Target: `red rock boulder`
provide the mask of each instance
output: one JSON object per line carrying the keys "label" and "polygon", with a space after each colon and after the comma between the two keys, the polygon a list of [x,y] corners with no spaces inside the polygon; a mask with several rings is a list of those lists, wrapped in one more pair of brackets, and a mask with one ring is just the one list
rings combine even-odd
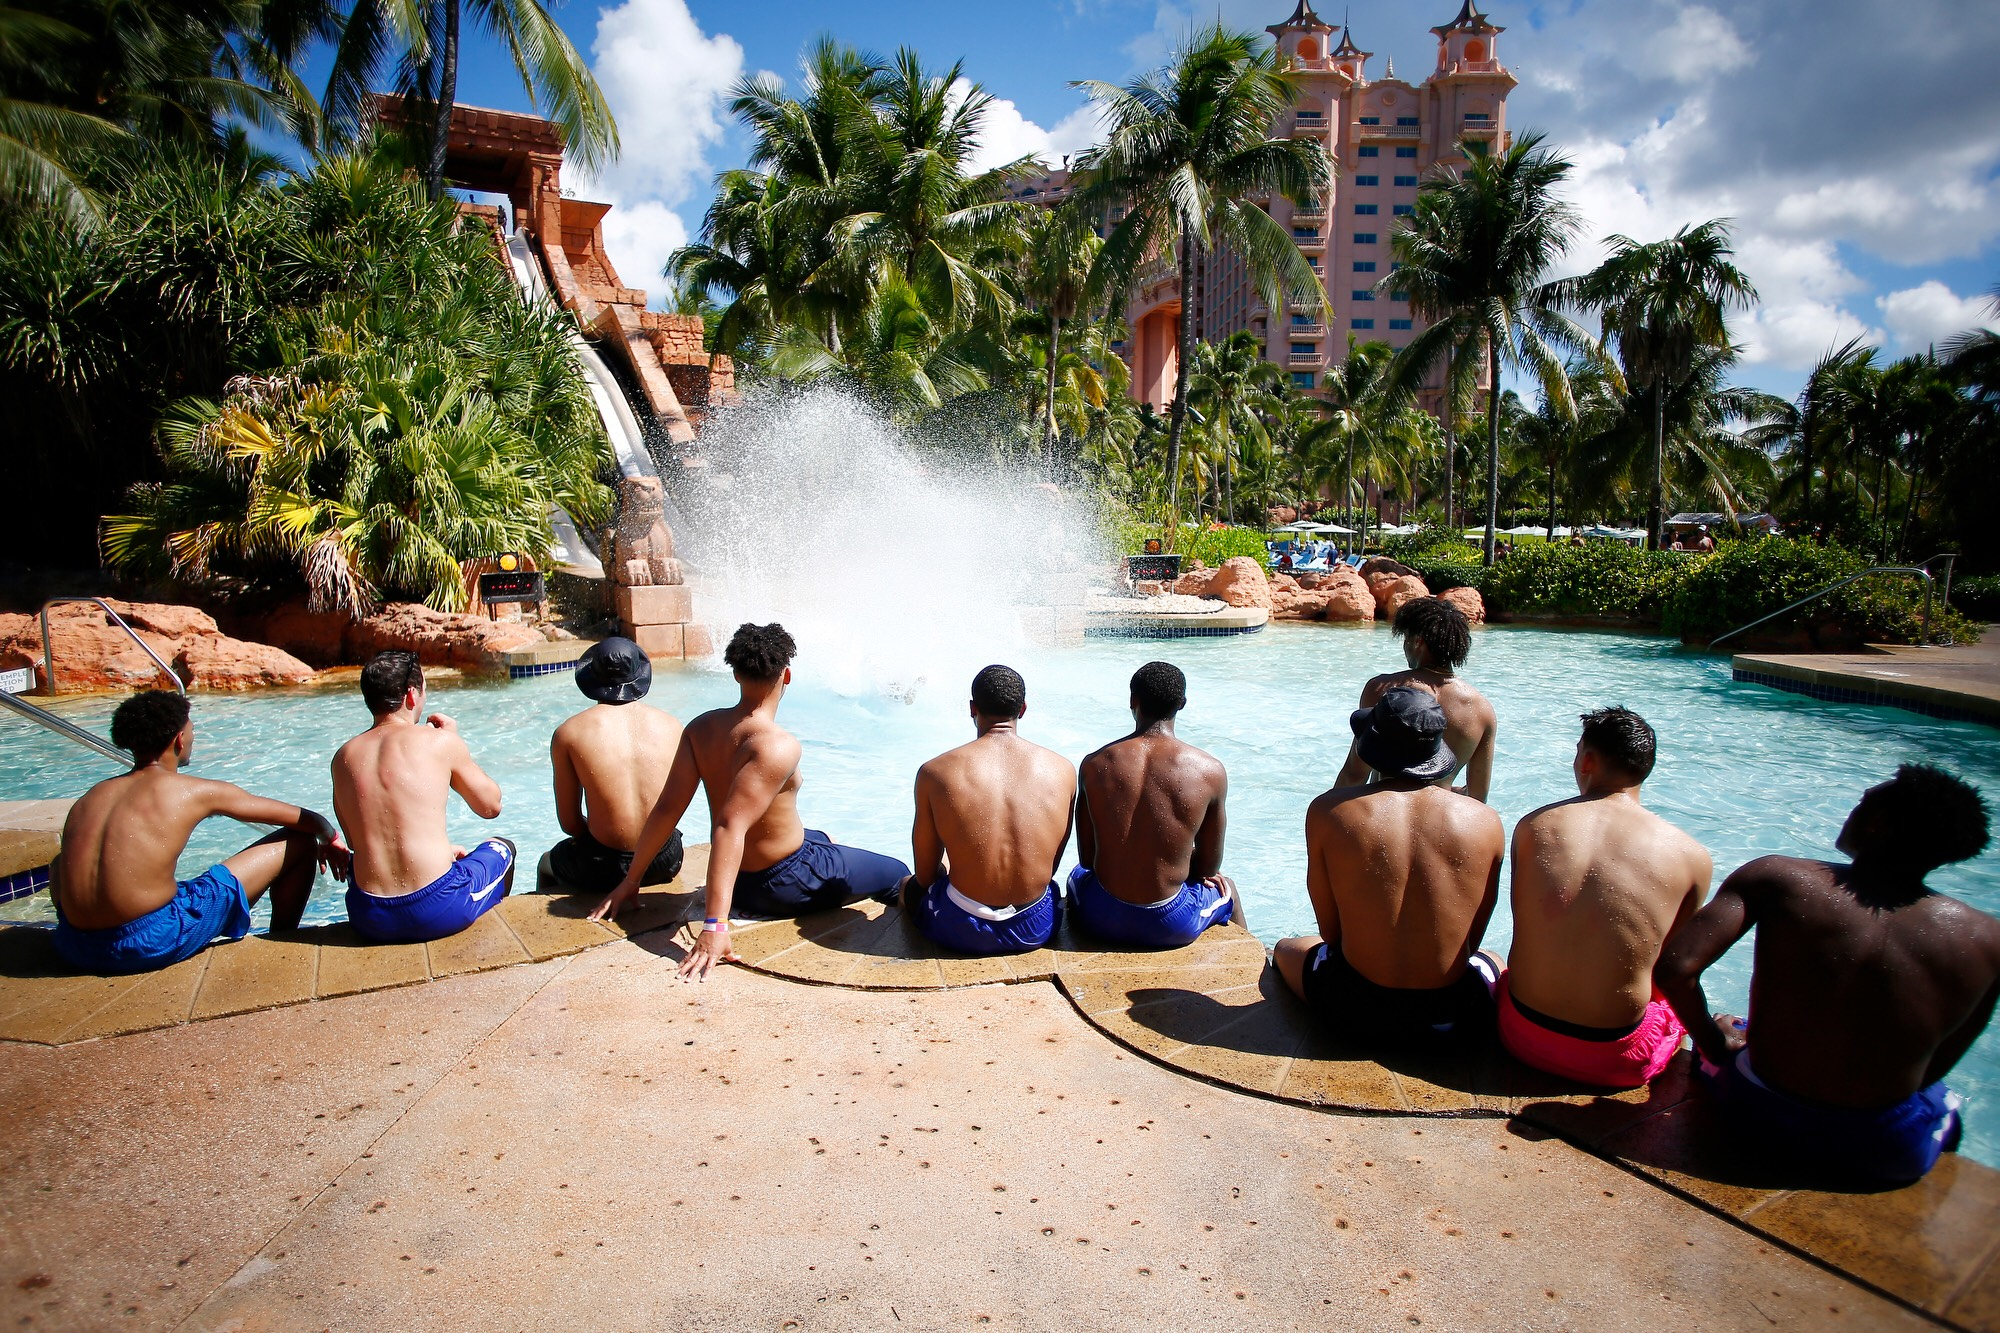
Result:
{"label": "red rock boulder", "polygon": [[1374,596],[1378,615],[1391,620],[1406,602],[1431,596],[1428,587],[1420,577],[1413,574],[1401,576],[1378,575],[1368,581]]}
{"label": "red rock boulder", "polygon": [[1377,603],[1368,585],[1353,569],[1343,568],[1328,575],[1320,591],[1324,599],[1325,617],[1329,621],[1352,622],[1372,621],[1376,617]]}
{"label": "red rock boulder", "polygon": [[390,648],[416,652],[424,664],[493,669],[503,664],[506,653],[546,641],[539,629],[525,623],[497,623],[468,615],[439,612],[419,604],[392,604],[352,625],[344,638],[347,654],[359,661]]}
{"label": "red rock boulder", "polygon": [[1392,574],[1397,576],[1416,575],[1417,571],[1400,562],[1386,556],[1377,556],[1365,559],[1359,568],[1362,577],[1370,579],[1377,574]]}
{"label": "red rock boulder", "polygon": [[1295,591],[1300,590],[1301,584],[1290,575],[1282,573],[1275,573],[1270,578],[1270,588],[1274,596],[1281,591]]}
{"label": "red rock boulder", "polygon": [[233,639],[219,634],[191,637],[174,660],[174,665],[189,685],[209,689],[245,689],[257,686],[301,684],[312,680],[316,673],[310,665],[272,646]]}
{"label": "red rock boulder", "polygon": [[1233,557],[1226,560],[1210,579],[1202,595],[1220,600],[1229,606],[1271,608],[1273,604],[1269,580],[1258,561],[1250,557]]}
{"label": "red rock boulder", "polygon": [[308,662],[321,666],[340,665],[345,659],[345,635],[354,621],[344,613],[310,611],[301,603],[290,603],[273,612],[264,622],[260,634],[264,641]]}
{"label": "red rock boulder", "polygon": [[1482,595],[1474,588],[1462,586],[1450,589],[1439,595],[1440,599],[1458,608],[1471,624],[1478,625],[1485,623],[1486,615]]}

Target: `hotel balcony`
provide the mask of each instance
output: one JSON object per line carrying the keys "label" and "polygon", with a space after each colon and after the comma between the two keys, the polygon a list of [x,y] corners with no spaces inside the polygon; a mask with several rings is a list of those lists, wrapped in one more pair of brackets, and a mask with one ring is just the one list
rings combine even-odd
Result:
{"label": "hotel balcony", "polygon": [[1302,135],[1323,136],[1328,132],[1329,123],[1324,114],[1299,112],[1293,115],[1289,132],[1290,137],[1297,137]]}
{"label": "hotel balcony", "polygon": [[1421,126],[1399,125],[1361,125],[1356,128],[1361,139],[1415,139],[1421,136]]}
{"label": "hotel balcony", "polygon": [[1292,238],[1296,246],[1303,252],[1309,254],[1317,254],[1324,253],[1327,243],[1327,238],[1322,234],[1300,235],[1295,228]]}
{"label": "hotel balcony", "polygon": [[1482,139],[1490,139],[1496,136],[1498,125],[1490,121],[1476,121],[1468,120],[1461,125],[1460,134],[1464,137]]}
{"label": "hotel balcony", "polygon": [[1287,325],[1286,330],[1288,336],[1298,338],[1319,338],[1325,336],[1326,326],[1316,318],[1310,323],[1304,324],[1294,323]]}
{"label": "hotel balcony", "polygon": [[1289,352],[1286,359],[1287,364],[1292,367],[1316,367],[1324,363],[1324,355],[1316,351],[1311,353],[1297,352]]}

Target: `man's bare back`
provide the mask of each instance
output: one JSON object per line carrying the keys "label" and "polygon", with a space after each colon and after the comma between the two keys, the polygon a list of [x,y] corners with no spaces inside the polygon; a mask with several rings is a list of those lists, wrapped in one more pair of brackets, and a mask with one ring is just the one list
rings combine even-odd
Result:
{"label": "man's bare back", "polygon": [[[1490,702],[1476,689],[1458,677],[1425,667],[1382,674],[1369,679],[1361,692],[1359,708],[1372,708],[1391,688],[1420,688],[1436,697],[1446,716],[1445,740],[1454,753],[1465,779],[1463,793],[1484,802],[1490,790],[1494,753],[1497,737],[1497,716]],[[1355,786],[1367,781],[1369,769],[1352,748],[1336,780],[1336,786]]]}
{"label": "man's bare back", "polygon": [[1498,815],[1482,803],[1441,786],[1414,786],[1406,781],[1330,790],[1312,802],[1307,815],[1308,886],[1323,940],[1341,952],[1357,972],[1378,986],[1401,989],[1434,989],[1450,985],[1463,974],[1494,910],[1506,838]]}
{"label": "man's bare back", "polygon": [[[601,845],[623,851],[631,850],[666,784],[683,730],[679,721],[663,711],[638,702],[622,704],[598,704],[566,720],[555,731],[551,743],[558,817],[565,833],[573,835],[584,830]],[[581,826],[573,829],[566,818],[573,812],[581,813]]]}
{"label": "man's bare back", "polygon": [[497,818],[501,811],[501,788],[477,766],[451,718],[435,713],[417,723],[415,709],[378,717],[376,724],[341,747],[332,762],[336,814],[354,852],[354,885],[366,893],[383,897],[399,897],[433,883],[449,870],[464,850],[453,844],[445,828],[448,793],[455,790],[481,819]]}
{"label": "man's bare back", "polygon": [[1584,1027],[1614,1030],[1640,1020],[1654,996],[1652,970],[1665,939],[1700,907],[1712,877],[1712,859],[1697,841],[1639,805],[1636,786],[1629,795],[1582,796],[1541,808],[1521,820],[1515,830],[1511,900],[1515,928],[1507,967],[1511,994],[1536,1012]]}
{"label": "man's bare back", "polygon": [[1026,906],[1047,893],[1068,840],[1076,784],[1075,771],[1063,756],[1018,736],[1011,721],[990,726],[976,740],[938,756],[919,768],[916,784],[916,819],[913,842],[917,880],[927,886],[938,869],[947,866],[951,884],[970,900],[992,907]]}
{"label": "man's bare back", "polygon": [[742,871],[756,871],[770,867],[800,849],[805,832],[797,807],[802,749],[796,738],[771,718],[739,706],[703,713],[685,728],[680,750],[688,756],[689,771],[699,779],[712,812],[750,808],[743,830]]}
{"label": "man's bare back", "polygon": [[1156,904],[1174,897],[1187,882],[1206,880],[1220,873],[1224,848],[1227,775],[1222,763],[1204,751],[1176,738],[1170,720],[1106,745],[1086,758],[1081,766],[1077,825],[1079,858],[1113,897],[1137,904]]}

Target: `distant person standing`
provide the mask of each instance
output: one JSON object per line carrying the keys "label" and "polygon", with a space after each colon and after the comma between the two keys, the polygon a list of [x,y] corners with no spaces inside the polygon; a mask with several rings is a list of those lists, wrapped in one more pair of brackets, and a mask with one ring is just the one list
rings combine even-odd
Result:
{"label": "distant person standing", "polygon": [[[1654,975],[1695,1042],[1703,1077],[1734,1125],[1760,1149],[1835,1176],[1876,1185],[1918,1180],[1961,1139],[1961,1101],[1942,1081],[1985,1029],[2000,1002],[2000,922],[1925,885],[1931,870],[1978,855],[1990,841],[1987,805],[1976,790],[1935,767],[1904,764],[1892,779],[1867,790],[1846,820],[1835,846],[1852,859],[1844,864],[1780,856],[1758,857],[1728,877],[1713,900],[1669,940]],[[1757,931],[1747,1024],[1710,1013],[1701,975],[1752,927]]]}
{"label": "distant person standing", "polygon": [[[273,930],[297,928],[321,863],[339,879],[347,875],[348,856],[337,829],[317,812],[250,794],[231,784],[182,774],[195,749],[189,701],[178,692],[156,691],[129,697],[113,712],[112,742],[132,755],[132,770],[96,784],[73,804],[66,818],[50,885],[57,918],[52,944],[71,966],[92,973],[128,974],[160,969],[194,956],[218,938],[241,939],[251,928],[249,906],[270,892]],[[191,879],[175,882],[176,864],[196,826],[217,815],[282,828]]]}
{"label": "distant person standing", "polygon": [[705,791],[711,815],[711,851],[707,878],[705,927],[677,972],[683,978],[704,979],[714,966],[735,957],[728,941],[731,915],[793,918],[868,897],[889,898],[910,872],[907,864],[887,856],[833,843],[823,831],[804,828],[797,809],[802,749],[798,740],[777,723],[777,712],[789,682],[797,644],[780,624],[741,624],[723,653],[740,690],[736,704],[699,715],[684,730],[664,788],[634,845],[632,867],[590,917],[610,920],[632,903],[642,884],[643,870],[667,844],[698,789]]}
{"label": "distant person standing", "polygon": [[1653,968],[1664,942],[1699,909],[1712,877],[1712,861],[1702,845],[1641,805],[1641,787],[1654,768],[1657,742],[1654,731],[1638,714],[1616,706],[1586,714],[1572,767],[1580,796],[1542,808],[1523,818],[1515,828],[1512,861],[1513,942],[1498,992],[1498,1025],[1502,1042],[1517,1059],[1547,1072],[1608,1088],[1637,1087],[1656,1077],[1680,1049],[1685,1032],[1672,1008],[1653,986]]}
{"label": "distant person standing", "polygon": [[1055,874],[1069,839],[1076,772],[1062,755],[1021,738],[1017,727],[1026,710],[1025,681],[1009,667],[994,664],[981,670],[972,681],[969,710],[977,738],[926,762],[916,775],[913,844],[914,872],[902,887],[902,903],[924,935],[947,947],[974,954],[1024,953],[1046,945],[1059,925],[1061,904]]}
{"label": "distant person standing", "polygon": [[1185,675],[1169,662],[1149,662],[1131,678],[1129,704],[1134,724],[1131,734],[1092,753],[1081,764],[1076,819],[1079,864],[1068,881],[1074,920],[1100,939],[1130,947],[1169,948],[1188,945],[1211,925],[1244,920],[1240,895],[1232,881],[1221,875],[1226,822],[1227,773],[1218,759],[1176,737],[1176,718],[1187,703]]}
{"label": "distant person standing", "polygon": [[[1497,734],[1497,715],[1485,697],[1456,674],[1470,654],[1471,626],[1459,608],[1437,597],[1410,600],[1398,610],[1392,628],[1402,641],[1409,669],[1376,676],[1365,684],[1358,701],[1362,710],[1370,709],[1392,689],[1413,687],[1434,694],[1447,719],[1446,740],[1456,759],[1454,772],[1462,768],[1466,778],[1462,793],[1484,802],[1490,790]],[[1367,781],[1369,771],[1357,740],[1336,779],[1336,787],[1358,786]]]}
{"label": "distant person standing", "polygon": [[454,721],[443,713],[424,714],[427,692],[420,661],[414,652],[394,650],[377,653],[363,669],[359,685],[373,720],[371,727],[341,747],[332,761],[335,812],[354,852],[354,868],[347,896],[349,920],[359,934],[378,942],[426,942],[459,933],[511,892],[516,856],[515,844],[503,838],[487,839],[469,852],[453,844],[445,827],[448,798],[453,791],[482,819],[497,819],[502,809],[502,789],[474,760]]}
{"label": "distant person standing", "polygon": [[[568,836],[549,850],[549,869],[562,887],[598,894],[610,893],[631,867],[633,849],[665,786],[683,730],[679,720],[641,702],[649,692],[653,674],[650,660],[635,642],[615,635],[592,646],[576,664],[575,679],[578,689],[595,703],[559,725],[550,741],[557,823]],[[684,860],[683,839],[676,828],[664,847],[644,870],[644,883],[665,885],[678,875]]]}

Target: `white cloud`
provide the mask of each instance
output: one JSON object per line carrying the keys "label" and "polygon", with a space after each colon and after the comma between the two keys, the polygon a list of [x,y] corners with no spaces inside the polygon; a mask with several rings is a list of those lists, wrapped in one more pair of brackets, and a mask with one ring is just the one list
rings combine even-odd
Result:
{"label": "white cloud", "polygon": [[1649,64],[1683,85],[1704,82],[1715,75],[1730,72],[1753,62],[1752,52],[1728,20],[1711,9],[1692,4],[1681,10],[1671,25],[1657,30],[1642,48]]}
{"label": "white cloud", "polygon": [[[1029,155],[1050,167],[1060,166],[1064,157],[1079,154],[1097,141],[1099,121],[1095,106],[1080,107],[1048,129],[1026,118],[1012,100],[993,97],[985,109],[978,147],[971,164],[975,170],[989,170]],[[961,104],[972,88],[971,80],[959,78],[950,89],[953,105]]]}
{"label": "white cloud", "polygon": [[605,245],[623,281],[659,297],[664,284],[659,272],[667,256],[689,238],[688,220],[675,211],[707,186],[711,170],[707,155],[724,136],[723,104],[729,90],[743,74],[744,52],[729,34],[705,35],[683,0],[628,0],[601,12],[592,49],[593,71],[618,122],[622,144],[620,159],[593,178],[574,181],[577,192],[615,205],[605,220]]}
{"label": "white cloud", "polygon": [[1903,289],[1878,297],[1875,303],[1901,351],[1915,352],[1943,342],[1976,326],[2000,330],[2000,320],[1993,316],[1988,299],[1984,296],[1960,297],[1942,282],[1933,279],[1911,288]]}

